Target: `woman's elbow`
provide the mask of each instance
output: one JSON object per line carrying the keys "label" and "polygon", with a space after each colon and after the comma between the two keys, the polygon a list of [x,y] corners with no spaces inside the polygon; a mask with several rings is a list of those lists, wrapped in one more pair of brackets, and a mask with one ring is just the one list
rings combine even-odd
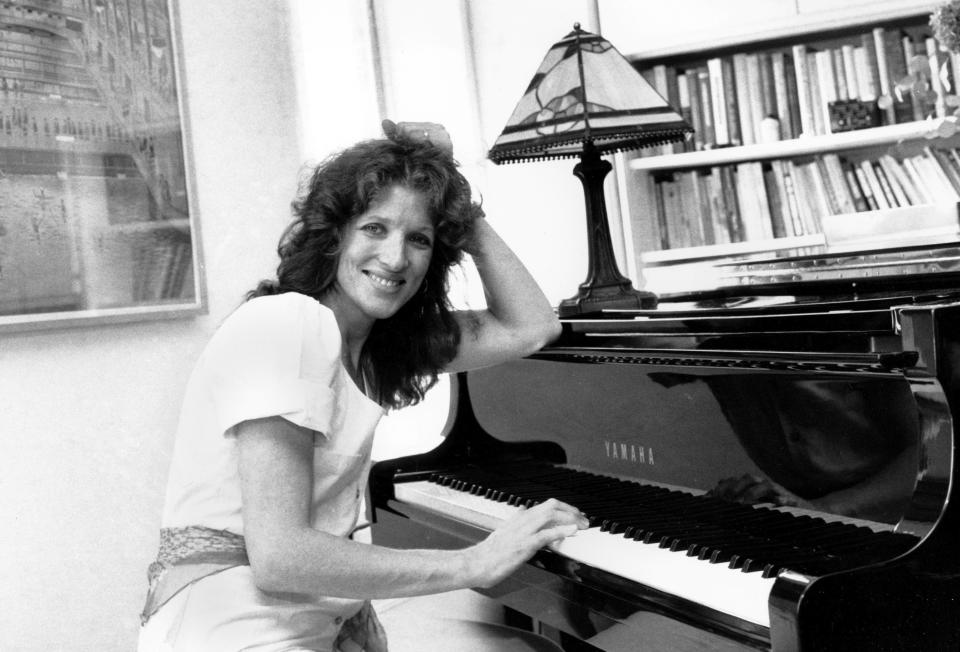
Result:
{"label": "woman's elbow", "polygon": [[552,312],[547,316],[546,314],[543,319],[534,326],[530,328],[527,339],[527,345],[528,353],[533,353],[554,342],[560,335],[562,331],[561,323],[555,314]]}
{"label": "woman's elbow", "polygon": [[259,590],[267,592],[295,592],[299,589],[296,585],[299,578],[295,565],[291,563],[291,555],[279,547],[269,545],[265,546],[253,547],[248,543],[248,556],[254,582]]}

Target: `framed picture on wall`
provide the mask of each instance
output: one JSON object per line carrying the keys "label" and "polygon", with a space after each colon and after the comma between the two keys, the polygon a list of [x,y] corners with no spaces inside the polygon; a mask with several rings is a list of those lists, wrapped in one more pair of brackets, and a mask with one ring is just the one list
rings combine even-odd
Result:
{"label": "framed picture on wall", "polygon": [[0,329],[20,329],[97,322],[149,319],[201,313],[205,308],[200,259],[198,221],[191,204],[190,160],[184,137],[185,126],[174,0],[17,0],[0,3]]}

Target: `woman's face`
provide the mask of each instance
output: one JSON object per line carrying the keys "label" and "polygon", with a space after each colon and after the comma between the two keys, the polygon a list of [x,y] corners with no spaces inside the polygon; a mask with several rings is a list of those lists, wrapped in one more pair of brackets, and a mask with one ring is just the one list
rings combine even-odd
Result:
{"label": "woman's face", "polygon": [[434,240],[434,227],[423,195],[403,186],[393,186],[384,190],[366,211],[349,222],[344,229],[336,279],[336,292],[330,298],[331,307],[352,327],[368,328],[376,320],[391,317],[417,292],[426,274],[432,256]]}

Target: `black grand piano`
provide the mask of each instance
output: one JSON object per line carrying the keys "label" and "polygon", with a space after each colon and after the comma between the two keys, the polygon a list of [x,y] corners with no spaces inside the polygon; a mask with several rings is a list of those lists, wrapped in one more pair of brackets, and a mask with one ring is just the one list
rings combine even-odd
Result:
{"label": "black grand piano", "polygon": [[554,496],[582,508],[594,527],[537,554],[526,566],[489,592],[517,618],[550,632],[567,650],[960,650],[960,495],[953,478],[957,459],[953,418],[960,404],[960,247],[949,243],[841,253],[802,251],[760,259],[723,261],[726,284],[711,290],[661,296],[655,309],[599,309],[565,318],[560,339],[528,359],[456,376],[444,442],[429,453],[376,463],[369,490],[374,541],[388,545],[460,547],[476,542],[512,510]]}

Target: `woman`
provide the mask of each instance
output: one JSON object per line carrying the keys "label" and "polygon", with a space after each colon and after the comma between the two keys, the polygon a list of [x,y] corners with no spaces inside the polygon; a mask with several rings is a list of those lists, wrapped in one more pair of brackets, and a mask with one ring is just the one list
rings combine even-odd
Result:
{"label": "woman", "polygon": [[[382,650],[386,644],[367,600],[426,594],[496,584],[540,548],[588,525],[576,508],[552,500],[525,511],[470,549],[455,551],[389,549],[351,541],[368,472],[373,431],[384,410],[418,402],[440,374],[495,364],[536,351],[559,333],[559,326],[551,307],[528,272],[484,219],[453,159],[446,131],[437,125],[384,123],[390,138],[361,143],[320,164],[294,206],[295,220],[281,239],[277,280],[262,282],[220,328],[203,353],[187,387],[170,474],[158,560],[151,568],[151,589],[143,616],[140,650]],[[488,298],[486,310],[451,311],[447,297],[447,274],[466,251],[473,257]]]}

